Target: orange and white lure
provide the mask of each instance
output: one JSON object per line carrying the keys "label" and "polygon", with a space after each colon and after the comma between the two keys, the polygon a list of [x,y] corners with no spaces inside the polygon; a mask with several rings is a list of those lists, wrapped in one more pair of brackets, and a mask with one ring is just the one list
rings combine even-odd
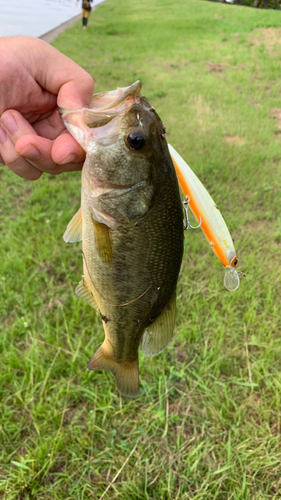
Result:
{"label": "orange and white lure", "polygon": [[238,289],[240,282],[239,274],[236,269],[238,264],[238,260],[231,236],[222,215],[211,196],[198,178],[192,170],[172,146],[168,145],[170,154],[175,167],[179,183],[186,198],[185,207],[187,227],[192,227],[189,222],[187,211],[189,205],[198,223],[206,237],[210,245],[220,261],[226,268],[224,283],[228,290],[233,291]]}

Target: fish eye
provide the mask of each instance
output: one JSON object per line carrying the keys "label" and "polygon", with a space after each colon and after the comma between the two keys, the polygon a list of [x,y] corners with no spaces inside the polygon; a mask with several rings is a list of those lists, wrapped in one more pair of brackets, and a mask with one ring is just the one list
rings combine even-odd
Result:
{"label": "fish eye", "polygon": [[146,136],[142,130],[134,130],[129,133],[126,139],[126,141],[130,147],[131,148],[137,151],[141,150],[145,147],[146,143]]}

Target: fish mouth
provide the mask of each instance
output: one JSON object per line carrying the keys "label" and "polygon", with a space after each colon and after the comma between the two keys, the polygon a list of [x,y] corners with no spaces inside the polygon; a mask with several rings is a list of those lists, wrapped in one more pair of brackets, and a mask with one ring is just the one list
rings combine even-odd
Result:
{"label": "fish mouth", "polygon": [[91,102],[90,109],[97,109],[97,108],[101,111],[112,110],[112,108],[116,107],[123,103],[126,99],[131,98],[136,98],[140,95],[142,86],[141,82],[138,80],[131,85],[127,87],[121,88],[117,88],[116,90],[112,91],[94,94]]}
{"label": "fish mouth", "polygon": [[140,81],[136,81],[132,85],[112,91],[94,94],[89,107],[78,110],[66,110],[59,107],[59,113],[66,127],[86,151],[88,149],[86,144],[90,142],[101,142],[105,145],[110,145],[117,141],[120,131],[121,122],[127,110],[140,99],[142,85]]}

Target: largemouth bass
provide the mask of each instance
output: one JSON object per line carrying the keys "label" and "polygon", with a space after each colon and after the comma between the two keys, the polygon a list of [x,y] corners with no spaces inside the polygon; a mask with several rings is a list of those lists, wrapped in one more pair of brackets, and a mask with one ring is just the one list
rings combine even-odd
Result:
{"label": "largemouth bass", "polygon": [[59,110],[65,126],[86,152],[86,158],[82,172],[82,184],[81,207],[68,226],[63,239],[67,242],[82,241],[84,279],[78,285],[75,292],[100,312],[106,339],[88,363],[88,370],[108,370],[114,374],[118,390],[123,396],[134,397],[138,395],[139,387],[138,349],[140,345],[147,356],[154,356],[163,350],[171,339],[176,318],[176,287],[183,254],[183,216],[178,181],[165,138],[165,129],[155,110],[141,94],[141,83],[137,82],[129,87],[94,95],[90,107],[79,110]]}

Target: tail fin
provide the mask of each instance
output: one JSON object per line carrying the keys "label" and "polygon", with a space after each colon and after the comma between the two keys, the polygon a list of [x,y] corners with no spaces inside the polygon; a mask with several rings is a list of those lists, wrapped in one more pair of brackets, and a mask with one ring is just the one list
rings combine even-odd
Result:
{"label": "tail fin", "polygon": [[117,362],[113,355],[112,348],[109,342],[106,339],[104,342],[96,352],[87,365],[87,369],[91,371],[98,370],[106,370],[111,372],[114,374],[117,387],[120,393],[124,396],[133,398],[138,396],[139,390],[139,378],[138,359],[131,361],[123,361]]}

